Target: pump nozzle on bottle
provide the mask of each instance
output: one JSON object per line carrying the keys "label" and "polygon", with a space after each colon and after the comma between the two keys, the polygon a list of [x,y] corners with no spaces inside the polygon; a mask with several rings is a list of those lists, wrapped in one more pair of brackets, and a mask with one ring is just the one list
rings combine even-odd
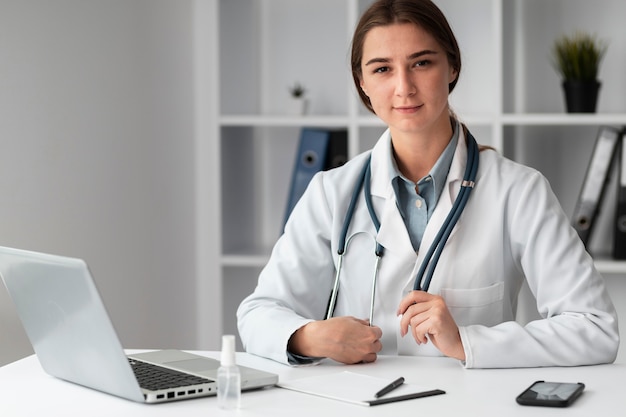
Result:
{"label": "pump nozzle on bottle", "polygon": [[234,409],[239,408],[240,404],[241,390],[241,380],[239,368],[236,366],[235,355],[235,339],[234,335],[223,335],[222,340],[221,363],[217,375],[217,386],[218,407],[225,409]]}

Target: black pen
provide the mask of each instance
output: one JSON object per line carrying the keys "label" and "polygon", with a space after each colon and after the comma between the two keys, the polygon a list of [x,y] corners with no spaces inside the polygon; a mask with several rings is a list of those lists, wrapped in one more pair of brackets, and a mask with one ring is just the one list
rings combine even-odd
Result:
{"label": "black pen", "polygon": [[404,377],[399,378],[383,388],[375,394],[375,398],[378,398],[394,390],[399,387],[403,384],[405,380]]}

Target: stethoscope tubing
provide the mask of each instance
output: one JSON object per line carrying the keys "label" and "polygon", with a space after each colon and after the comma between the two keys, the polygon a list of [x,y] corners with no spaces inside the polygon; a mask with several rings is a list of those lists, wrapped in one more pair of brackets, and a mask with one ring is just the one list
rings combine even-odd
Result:
{"label": "stethoscope tubing", "polygon": [[[459,193],[452,207],[429,249],[414,281],[414,290],[428,291],[435,268],[445,245],[468,201],[470,194],[474,187],[479,163],[479,149],[475,139],[470,132],[466,130],[467,135],[468,151],[467,163]],[[338,244],[338,264],[325,319],[330,319],[334,312],[337,300],[343,259],[350,241],[355,235],[367,232],[357,232],[347,238],[348,231],[355,209],[359,195],[362,188],[369,214],[377,232],[380,228],[380,223],[373,207],[370,183],[371,183],[371,153],[359,176],[347,210]],[[370,304],[370,325],[373,325],[373,315],[378,273],[381,259],[385,248],[373,237],[376,245],[375,251],[376,259],[374,274],[372,281],[372,286]],[[422,286],[422,281],[427,267],[429,271]]]}
{"label": "stethoscope tubing", "polygon": [[[364,234],[369,236],[374,242],[375,246],[381,246],[376,240],[375,236],[365,231],[361,231],[353,234],[344,241],[344,251],[339,254],[337,266],[332,290],[327,309],[326,319],[330,319],[332,316],[336,305],[339,289],[340,278],[343,262],[343,258],[352,239],[358,235]],[[382,253],[379,254],[375,249],[376,255],[376,259],[373,278],[372,281],[371,304],[370,313],[370,326],[373,321],[373,308],[375,297],[375,291],[379,268],[379,264],[382,257]]]}
{"label": "stethoscope tubing", "polygon": [[[413,289],[416,290],[428,291],[434,271],[444,247],[461,214],[464,209],[474,185],[479,163],[479,153],[478,146],[472,135],[468,133],[468,162],[459,193],[450,211],[427,253],[415,279]],[[430,266],[423,286],[422,281],[426,267]]]}

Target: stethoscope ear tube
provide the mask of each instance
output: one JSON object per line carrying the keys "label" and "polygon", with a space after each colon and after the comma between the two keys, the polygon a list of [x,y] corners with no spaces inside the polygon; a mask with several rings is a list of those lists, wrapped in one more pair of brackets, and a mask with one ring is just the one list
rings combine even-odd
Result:
{"label": "stethoscope ear tube", "polygon": [[343,257],[346,251],[348,242],[346,241],[350,224],[354,213],[356,204],[361,190],[364,186],[366,178],[369,186],[369,176],[371,156],[370,154],[359,176],[347,210],[338,243],[338,263],[331,293],[326,311],[326,319],[329,319],[333,316],[336,304],[338,294],[341,269],[342,269]]}
{"label": "stethoscope ear tube", "polygon": [[[375,226],[377,233],[380,228],[380,222],[373,207],[371,191],[364,194],[367,207],[372,221]],[[367,168],[365,173],[364,184],[365,189],[369,191],[371,188],[370,184],[371,182],[371,163],[367,163]],[[376,240],[376,248],[375,252],[377,257],[382,257],[384,251],[384,247]]]}
{"label": "stethoscope ear tube", "polygon": [[[327,308],[326,315],[325,319],[328,320],[333,316],[336,304],[338,294],[340,274],[342,266],[343,260],[343,256],[346,250],[339,254],[338,265],[336,271],[334,282]],[[344,249],[345,247],[345,241],[344,243]]]}
{"label": "stethoscope ear tube", "polygon": [[382,249],[378,249],[383,247],[376,241],[376,237],[371,233],[364,231],[360,231],[351,235],[345,242],[345,249],[343,253],[339,253],[338,260],[333,287],[331,292],[326,310],[326,314],[325,319],[329,319],[333,316],[337,300],[339,289],[340,277],[345,253],[346,253],[352,239],[359,235],[363,235],[367,236],[373,240],[375,246],[376,260],[372,284],[371,301],[372,308],[370,310],[370,326],[373,321],[373,306],[375,295],[376,285],[380,261],[382,256]]}
{"label": "stethoscope ear tube", "polygon": [[[435,238],[424,259],[414,282],[414,290],[428,291],[432,277],[442,251],[468,200],[471,192],[474,186],[479,163],[479,151],[477,143],[471,133],[467,132],[468,154],[467,163],[463,181],[458,195],[454,202],[453,206],[445,220],[442,227]],[[422,280],[426,269],[430,264],[430,268],[422,286]]]}
{"label": "stethoscope ear tube", "polygon": [[352,196],[346,214],[339,239],[338,246],[338,253],[341,257],[346,249],[346,240],[350,224],[354,213],[357,200],[366,178],[368,176],[371,158],[371,155],[370,155],[359,176]]}

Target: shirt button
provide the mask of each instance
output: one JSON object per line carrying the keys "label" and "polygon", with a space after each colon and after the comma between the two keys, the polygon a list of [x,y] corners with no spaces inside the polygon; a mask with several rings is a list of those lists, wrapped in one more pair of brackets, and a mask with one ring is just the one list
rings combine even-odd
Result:
{"label": "shirt button", "polygon": [[418,200],[420,199],[416,200],[415,205],[419,210],[422,206],[422,200]]}

